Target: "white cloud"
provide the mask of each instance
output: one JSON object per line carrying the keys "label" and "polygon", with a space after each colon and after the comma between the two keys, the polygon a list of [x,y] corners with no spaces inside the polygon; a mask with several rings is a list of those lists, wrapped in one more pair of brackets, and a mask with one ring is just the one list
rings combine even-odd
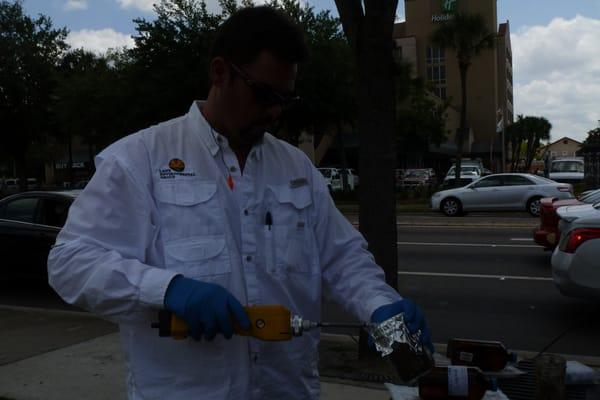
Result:
{"label": "white cloud", "polygon": [[66,40],[69,45],[74,48],[83,48],[98,54],[105,53],[109,48],[126,47],[130,48],[134,47],[134,40],[129,35],[118,32],[110,28],[97,30],[89,30],[85,29],[78,31],[74,31],[70,32]]}
{"label": "white cloud", "polygon": [[512,35],[515,109],[516,114],[544,116],[553,124],[552,137],[554,141],[566,135],[578,140],[584,140],[588,131],[596,127],[600,116],[600,41],[598,37],[600,30],[600,20],[578,16],[570,20],[556,18],[546,26],[527,27]]}
{"label": "white cloud", "polygon": [[153,11],[153,5],[160,0],[117,0],[122,8],[132,8],[144,11]]}
{"label": "white cloud", "polygon": [[88,5],[87,0],[67,0],[63,7],[64,11],[75,11],[84,10],[88,8]]}
{"label": "white cloud", "polygon": [[[116,0],[119,4],[121,8],[127,9],[131,8],[139,10],[146,12],[152,12],[153,10],[154,4],[158,3],[161,0]],[[218,0],[206,0],[207,9],[211,12],[219,12],[222,10],[218,4]],[[254,0],[255,5],[259,5],[263,4],[268,0]],[[310,4],[312,2],[306,2]]]}

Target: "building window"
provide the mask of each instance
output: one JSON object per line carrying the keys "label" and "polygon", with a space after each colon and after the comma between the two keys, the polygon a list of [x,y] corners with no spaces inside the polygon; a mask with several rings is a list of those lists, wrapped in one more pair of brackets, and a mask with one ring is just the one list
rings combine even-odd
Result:
{"label": "building window", "polygon": [[394,61],[398,64],[400,64],[402,62],[403,56],[403,50],[402,46],[397,46],[394,48],[393,55]]}
{"label": "building window", "polygon": [[447,94],[446,89],[446,77],[445,54],[445,50],[442,48],[427,47],[427,55],[426,59],[427,63],[427,81],[433,93],[442,99],[446,99]]}

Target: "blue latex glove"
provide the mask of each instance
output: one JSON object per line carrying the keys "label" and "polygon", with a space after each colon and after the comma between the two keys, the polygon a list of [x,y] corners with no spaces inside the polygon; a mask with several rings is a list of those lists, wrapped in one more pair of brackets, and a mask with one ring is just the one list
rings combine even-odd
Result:
{"label": "blue latex glove", "polygon": [[224,288],[216,284],[202,282],[179,275],[172,279],[167,289],[164,302],[166,308],[186,321],[192,337],[199,341],[203,335],[206,340],[213,340],[217,333],[222,333],[225,338],[230,339],[234,332],[232,321],[236,322],[243,330],[250,329],[250,321],[243,307],[237,299]]}
{"label": "blue latex glove", "polygon": [[430,332],[423,314],[418,306],[408,299],[404,299],[397,302],[382,306],[374,311],[371,317],[371,323],[380,323],[401,313],[404,313],[404,320],[410,332],[415,334],[420,328],[421,332],[420,339],[422,345],[426,346],[432,354],[434,351],[434,347],[431,339]]}

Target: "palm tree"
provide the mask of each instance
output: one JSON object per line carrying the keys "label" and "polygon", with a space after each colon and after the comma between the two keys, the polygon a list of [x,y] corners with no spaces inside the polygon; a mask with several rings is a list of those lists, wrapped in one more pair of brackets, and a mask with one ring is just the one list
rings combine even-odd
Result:
{"label": "palm tree", "polygon": [[525,130],[527,134],[527,146],[525,156],[525,167],[524,172],[529,171],[536,152],[539,149],[541,141],[545,141],[550,139],[550,133],[553,125],[544,117],[526,117],[524,120],[525,126]]}
{"label": "palm tree", "polygon": [[456,54],[459,68],[461,83],[461,98],[462,102],[461,113],[460,126],[457,137],[456,172],[456,185],[459,183],[464,140],[467,134],[468,129],[467,120],[467,75],[473,59],[486,49],[490,49],[495,46],[496,34],[489,30],[485,20],[480,14],[466,14],[456,13],[452,19],[442,25],[430,35],[430,42],[434,45],[443,48],[454,50]]}

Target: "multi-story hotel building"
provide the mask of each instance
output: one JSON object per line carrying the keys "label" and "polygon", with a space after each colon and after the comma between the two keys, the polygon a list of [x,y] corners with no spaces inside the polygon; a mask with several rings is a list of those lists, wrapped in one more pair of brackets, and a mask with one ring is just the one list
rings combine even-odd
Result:
{"label": "multi-story hotel building", "polygon": [[497,24],[497,0],[405,0],[405,22],[397,23],[394,30],[397,56],[413,65],[413,74],[422,78],[426,81],[431,92],[440,99],[451,99],[451,104],[446,128],[449,132],[448,141],[443,147],[447,150],[455,147],[454,136],[459,123],[457,116],[461,108],[460,76],[455,53],[449,49],[437,48],[430,43],[429,38],[431,34],[439,25],[452,18],[454,13],[480,14],[486,22],[490,31],[498,35],[496,48],[487,50],[474,58],[469,70],[467,86],[468,96],[468,121],[470,132],[465,144],[466,155],[482,158],[493,170],[500,170],[501,136],[498,132],[499,121],[504,118],[504,126],[513,122],[512,55],[510,37],[509,22]]}

